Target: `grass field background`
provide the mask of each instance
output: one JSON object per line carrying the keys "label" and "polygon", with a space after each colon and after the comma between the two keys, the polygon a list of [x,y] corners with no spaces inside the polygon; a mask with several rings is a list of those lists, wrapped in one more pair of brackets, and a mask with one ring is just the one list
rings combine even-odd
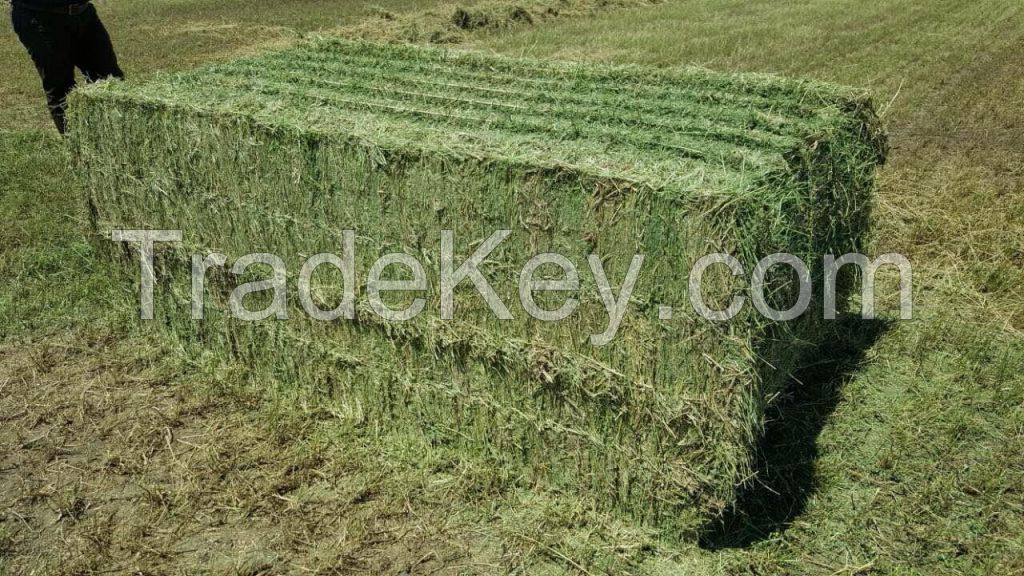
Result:
{"label": "grass field background", "polygon": [[[115,40],[120,62],[127,75],[144,74],[158,69],[173,70],[186,69],[202,62],[245,54],[254,49],[265,48],[294,38],[297,31],[311,31],[352,25],[381,12],[399,13],[438,4],[430,0],[346,0],[342,1],[296,0],[281,2],[270,0],[161,0],[157,2],[142,0],[113,1],[101,0],[95,2],[105,24]],[[14,128],[45,123],[47,116],[38,106],[38,77],[11,28],[9,16],[5,15],[0,43],[0,71],[5,79],[0,91],[6,109],[0,120],[0,127]]]}
{"label": "grass field background", "polygon": [[[34,71],[6,22],[0,25],[0,218],[0,399],[4,453],[0,466],[0,575],[40,567],[65,573],[144,569],[154,573],[356,572],[554,572],[880,574],[1011,574],[1024,572],[1024,118],[1024,9],[1011,2],[910,2],[682,0],[470,36],[466,45],[507,54],[777,72],[870,88],[890,126],[892,150],[878,189],[874,252],[900,251],[914,262],[916,321],[838,324],[843,340],[827,361],[808,367],[772,416],[757,483],[720,525],[710,526],[701,548],[661,541],[642,528],[572,510],[569,499],[544,500],[474,483],[474,472],[442,460],[431,468],[404,467],[414,446],[397,443],[382,452],[331,432],[330,416],[257,397],[233,367],[182,356],[131,321],[132,282],[96,256],[60,141],[50,130]],[[187,66],[286,42],[299,30],[347,27],[372,14],[376,4],[399,15],[435,2],[99,2],[129,75]]]}

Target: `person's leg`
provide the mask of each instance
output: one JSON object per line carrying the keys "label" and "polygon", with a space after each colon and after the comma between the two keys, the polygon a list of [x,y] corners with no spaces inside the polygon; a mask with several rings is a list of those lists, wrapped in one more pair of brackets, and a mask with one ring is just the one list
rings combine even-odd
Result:
{"label": "person's leg", "polygon": [[28,51],[40,75],[51,115],[58,130],[63,133],[65,129],[64,115],[67,95],[75,87],[74,63],[70,53],[67,30],[59,15],[37,12],[15,6],[12,10],[12,21],[13,27],[20,40]]}
{"label": "person's leg", "polygon": [[111,78],[124,79],[124,74],[118,64],[116,54],[109,35],[98,15],[94,6],[90,5],[84,13],[76,17],[76,28],[74,52],[75,56],[75,64],[82,72],[88,82]]}

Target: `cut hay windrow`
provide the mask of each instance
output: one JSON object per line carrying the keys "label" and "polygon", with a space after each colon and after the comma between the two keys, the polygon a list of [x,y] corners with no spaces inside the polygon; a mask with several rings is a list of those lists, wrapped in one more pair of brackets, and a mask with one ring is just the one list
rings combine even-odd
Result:
{"label": "cut hay windrow", "polygon": [[393,41],[420,44],[458,44],[475,31],[507,30],[525,26],[538,25],[555,19],[596,15],[610,10],[643,7],[659,4],[665,0],[517,0],[513,3],[506,0],[474,0],[470,2],[443,2],[412,13],[394,13],[381,9],[375,10],[375,17],[357,24],[336,29],[331,32],[349,38],[378,41]]}
{"label": "cut hay windrow", "polygon": [[[729,323],[712,323],[689,311],[689,269],[706,253],[728,252],[750,269],[764,256],[785,251],[806,261],[820,289],[821,256],[860,250],[867,230],[875,169],[884,157],[884,137],[867,96],[830,85],[765,76],[507,59],[490,55],[319,38],[280,52],[135,82],[101,83],[75,92],[70,107],[71,141],[99,229],[181,229],[186,241],[166,252],[159,311],[166,326],[216,357],[233,357],[281,389],[312,396],[375,433],[414,433],[462,450],[525,484],[578,493],[597,508],[621,510],[674,532],[691,532],[730,503],[739,484],[748,480],[767,402],[781,390],[804,354],[828,343],[820,309],[788,323],[769,322],[748,306]],[[317,322],[295,313],[289,321],[241,322],[224,314],[222,290],[213,290],[206,322],[188,320],[187,256],[215,250],[234,258],[257,251],[277,254],[297,272],[303,258],[321,252],[339,253],[345,229],[356,230],[356,275],[363,279],[374,260],[390,251],[411,254],[427,268],[429,310],[408,322],[385,322],[361,304],[354,321]],[[456,262],[463,262],[493,231],[513,230],[481,267],[506,304],[518,303],[519,270],[532,256],[549,251],[568,256],[580,271],[579,310],[562,322],[540,322],[511,305],[514,319],[498,320],[467,281],[456,292],[454,321],[438,316],[441,230],[455,231]],[[625,320],[612,342],[595,348],[588,335],[604,332],[609,318],[586,258],[596,253],[616,291],[637,253],[646,257]],[[706,275],[702,294],[707,303],[729,302],[738,283],[723,266]],[[793,303],[796,283],[779,276],[772,301]],[[320,278],[318,293],[337,296],[337,287]],[[674,320],[658,319],[662,304],[674,306]]]}

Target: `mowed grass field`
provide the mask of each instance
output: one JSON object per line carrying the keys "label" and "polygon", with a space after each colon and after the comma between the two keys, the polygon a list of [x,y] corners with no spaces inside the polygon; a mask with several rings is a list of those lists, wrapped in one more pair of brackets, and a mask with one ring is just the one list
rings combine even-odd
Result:
{"label": "mowed grass field", "polygon": [[[168,70],[186,69],[202,62],[228,58],[294,38],[297,31],[311,31],[354,24],[380,12],[400,13],[438,3],[430,0],[350,0],[340,1],[302,0],[279,2],[268,0],[245,1],[237,0],[163,0],[156,2],[141,0],[114,1],[102,0],[95,2],[108,29],[114,37],[122,67],[128,75],[143,74],[159,69]],[[43,123],[48,116],[38,106],[38,80],[34,69],[12,31],[9,15],[5,14],[2,26],[3,36],[0,46],[0,69],[5,79],[0,91],[5,110],[0,121],[0,128],[16,128]]]}
{"label": "mowed grass field", "polygon": [[[505,54],[781,73],[870,88],[890,127],[892,151],[881,176],[875,215],[874,253],[901,252],[915,264],[915,321],[896,323],[890,290],[885,321],[839,323],[842,342],[826,362],[807,367],[771,416],[758,480],[720,525],[710,526],[700,547],[664,541],[643,527],[573,509],[570,498],[550,498],[480,480],[484,475],[441,453],[425,466],[400,439],[380,449],[333,430],[331,414],[262,395],[240,367],[183,355],[132,319],[133,279],[98,255],[60,141],[50,130],[34,71],[6,22],[0,28],[0,218],[0,445],[0,573],[379,573],[1024,574],[1024,115],[1024,7],[998,0],[909,2],[681,0],[471,36],[466,45]],[[278,45],[302,30],[342,28],[372,15],[379,6],[396,14],[436,6],[430,2],[100,2],[128,74],[139,75]]]}

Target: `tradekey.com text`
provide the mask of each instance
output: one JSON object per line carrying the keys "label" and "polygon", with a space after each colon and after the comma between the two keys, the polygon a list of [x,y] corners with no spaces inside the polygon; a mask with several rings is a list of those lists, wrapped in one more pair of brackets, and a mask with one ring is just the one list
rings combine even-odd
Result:
{"label": "tradekey.com text", "polygon": [[[812,266],[790,253],[769,254],[750,267],[747,295],[733,294],[727,305],[712,307],[704,300],[703,284],[706,272],[719,265],[736,277],[746,277],[748,268],[733,255],[713,252],[698,259],[688,272],[688,304],[697,315],[712,322],[726,322],[738,316],[750,300],[757,312],[772,321],[793,321],[808,312],[813,298]],[[288,268],[282,258],[263,251],[240,256],[228,267],[228,256],[213,252],[191,256],[191,311],[193,320],[204,319],[207,273],[214,269],[227,270],[239,280],[252,277],[256,269],[271,270],[264,278],[237,284],[228,297],[230,314],[241,321],[288,320]],[[295,288],[303,312],[318,321],[354,320],[357,306],[356,231],[343,230],[340,254],[321,252],[302,261]],[[435,273],[440,319],[449,321],[456,316],[455,292],[471,286],[497,319],[512,320],[514,315],[486,275],[490,256],[513,232],[499,229],[480,242],[469,257],[456,262],[455,233],[442,229]],[[537,321],[556,322],[572,317],[582,299],[580,271],[571,258],[548,251],[529,258],[520,269],[516,281],[521,311]],[[387,321],[410,321],[428,309],[427,294],[431,293],[427,270],[419,259],[403,251],[381,255],[366,271],[363,289],[369,309]],[[898,269],[900,319],[912,319],[912,265],[903,255],[891,253],[872,258],[852,252],[839,256],[824,254],[820,270],[823,285],[821,309],[825,319],[837,318],[837,278],[844,265],[857,267],[861,281],[861,318],[875,318],[875,275],[883,265]],[[594,346],[605,346],[615,338],[643,271],[645,256],[634,254],[623,277],[609,279],[602,256],[593,253],[585,257],[596,295],[608,316],[604,331],[589,335]],[[136,246],[140,262],[140,317],[145,320],[154,319],[154,253],[157,245],[181,243],[182,230],[113,230],[111,240]],[[323,310],[313,297],[312,278],[319,269],[331,268],[342,277],[342,299],[336,307]],[[784,266],[800,286],[795,301],[788,308],[778,309],[766,293],[770,272]],[[261,293],[269,296],[257,310],[245,307],[242,301],[248,296]],[[558,293],[560,306],[539,305],[538,294]],[[656,307],[660,321],[673,319],[673,306],[663,303]],[[388,303],[385,294],[407,295],[400,308]]]}

